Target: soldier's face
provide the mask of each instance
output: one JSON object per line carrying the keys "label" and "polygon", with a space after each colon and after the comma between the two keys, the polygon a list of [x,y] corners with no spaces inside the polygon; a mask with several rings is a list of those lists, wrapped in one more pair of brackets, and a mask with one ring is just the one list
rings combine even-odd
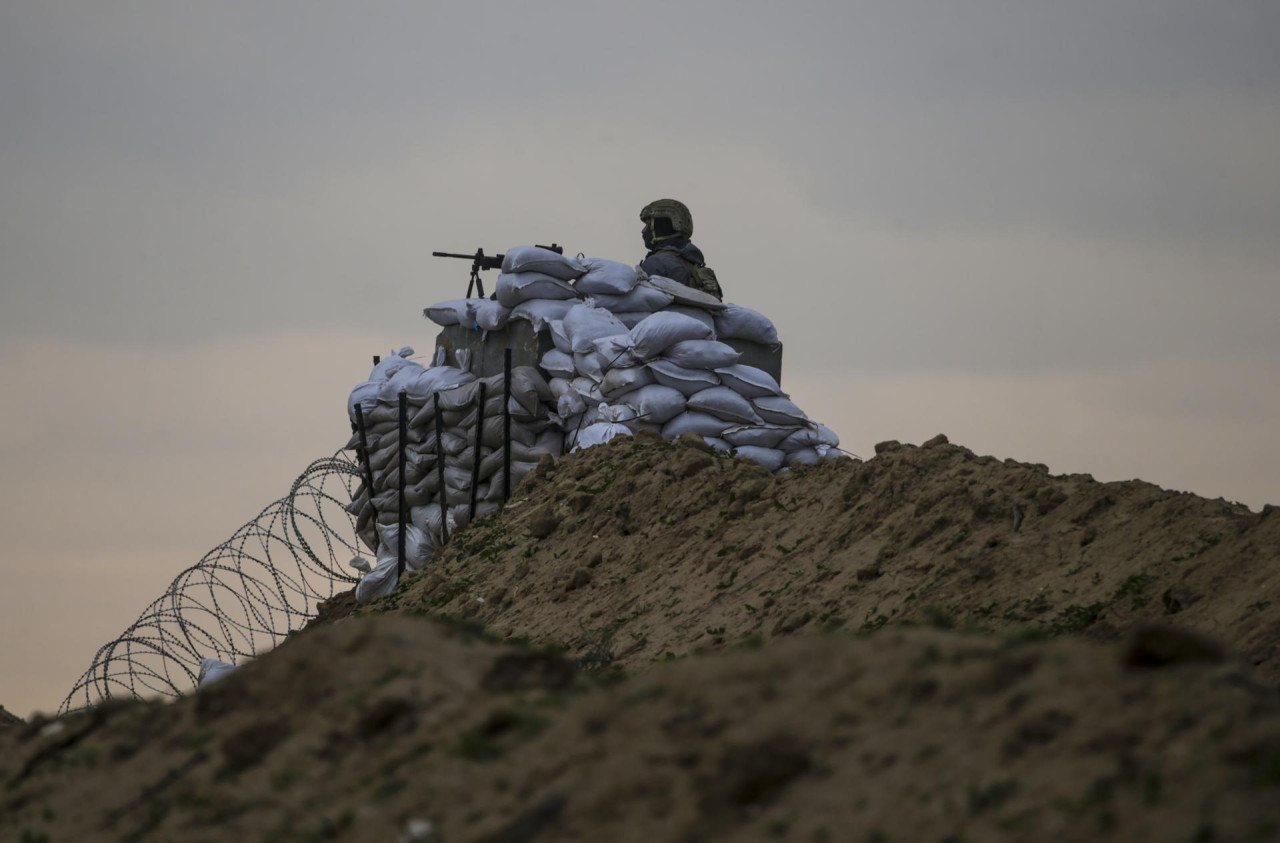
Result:
{"label": "soldier's face", "polygon": [[646,248],[652,248],[652,220],[646,220],[642,232],[642,236],[643,242]]}

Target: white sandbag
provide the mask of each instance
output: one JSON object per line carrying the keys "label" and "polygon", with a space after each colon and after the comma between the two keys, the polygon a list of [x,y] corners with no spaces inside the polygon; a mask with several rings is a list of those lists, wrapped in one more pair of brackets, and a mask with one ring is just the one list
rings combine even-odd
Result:
{"label": "white sandbag", "polygon": [[197,687],[202,689],[214,683],[223,679],[238,670],[238,666],[213,658],[205,658],[201,660],[197,683]]}
{"label": "white sandbag", "polygon": [[499,274],[496,284],[496,296],[498,301],[505,306],[513,309],[525,302],[542,299],[561,300],[576,299],[577,295],[572,286],[568,282],[540,272],[524,272]]}
{"label": "white sandbag", "polygon": [[788,436],[797,429],[793,427],[763,423],[751,425],[740,425],[728,428],[721,437],[733,447],[750,446],[769,448],[780,448],[780,443],[784,442]]}
{"label": "white sandbag", "polygon": [[716,373],[720,376],[721,382],[748,398],[771,396],[786,396],[772,375],[758,368],[741,363],[716,369]]}
{"label": "white sandbag", "polygon": [[401,391],[407,392],[414,387],[418,379],[424,375],[428,370],[415,362],[409,361],[386,381],[382,385],[379,391],[379,401],[398,406],[398,396]]}
{"label": "white sandbag", "polygon": [[695,319],[708,327],[713,333],[710,339],[719,339],[715,326],[715,320],[712,313],[700,308],[683,305],[674,304],[666,308],[666,312],[673,312],[688,316]]}
{"label": "white sandbag", "polygon": [[576,300],[530,299],[511,308],[510,320],[523,320],[531,323],[535,333],[541,333],[549,329],[552,323],[562,319],[569,309],[577,304]]}
{"label": "white sandbag", "polygon": [[511,315],[511,309],[497,301],[485,299],[479,302],[474,308],[474,321],[482,331],[502,330],[507,324]]}
{"label": "white sandbag", "polygon": [[575,376],[574,362],[572,356],[553,347],[542,356],[540,363],[541,367],[553,378],[571,378]]}
{"label": "white sandbag", "polygon": [[617,423],[624,423],[636,419],[638,415],[637,411],[631,406],[626,404],[610,405],[602,402],[598,407],[599,416],[602,422]]}
{"label": "white sandbag", "polygon": [[721,438],[704,436],[704,442],[715,450],[723,452],[728,452],[734,449],[732,445]]}
{"label": "white sandbag", "polygon": [[574,377],[571,383],[573,387],[583,398],[587,399],[589,407],[594,407],[600,403],[604,403],[605,399],[597,383],[584,376]]}
{"label": "white sandbag", "polygon": [[569,389],[557,399],[556,413],[563,417],[576,416],[586,411],[587,405],[586,403],[576,390]]}
{"label": "white sandbag", "polygon": [[480,300],[472,299],[456,299],[436,303],[424,309],[424,316],[439,325],[446,327],[454,325],[462,325],[469,328],[474,324],[475,308]]}
{"label": "white sandbag", "polygon": [[634,327],[645,318],[650,315],[650,312],[621,311],[613,313],[629,330]]}
{"label": "white sandbag", "polygon": [[735,364],[741,354],[725,343],[712,340],[683,340],[668,347],[662,354],[663,358],[687,368],[713,370]]}
{"label": "white sandbag", "polygon": [[413,347],[406,345],[397,350],[392,350],[373,367],[369,380],[374,381],[385,381],[401,367],[407,363],[409,358],[414,355]]}
{"label": "white sandbag", "polygon": [[715,326],[717,334],[721,339],[732,338],[745,340],[765,345],[774,345],[780,342],[776,328],[768,318],[759,312],[734,304],[726,304],[724,309],[715,314]]}
{"label": "white sandbag", "polygon": [[685,411],[686,402],[684,395],[675,389],[657,384],[650,384],[611,399],[615,405],[624,404],[632,407],[640,418],[656,424],[665,424]]}
{"label": "white sandbag", "polygon": [[563,319],[563,329],[569,340],[573,353],[585,353],[593,350],[593,342],[598,339],[628,333],[628,329],[606,309],[585,304],[580,304],[568,310]]}
{"label": "white sandbag", "polygon": [[660,276],[651,276],[638,283],[637,289],[649,286],[670,294],[676,304],[689,305],[713,311],[717,311],[724,308],[724,304],[718,299],[711,295],[671,279]]}
{"label": "white sandbag", "polygon": [[689,409],[708,413],[724,420],[744,424],[760,424],[762,420],[748,400],[727,386],[718,386],[705,389],[687,398],[687,405]]}
{"label": "white sandbag", "polygon": [[[501,414],[490,415],[486,414],[483,429],[481,433],[481,442],[484,447],[491,448],[502,448],[504,433],[504,420]],[[535,423],[523,422],[513,418],[510,426],[511,440],[526,445],[532,445],[536,440],[538,433],[534,428]],[[474,446],[476,442],[476,436],[475,425],[465,429],[465,438],[468,446]]]}
{"label": "white sandbag", "polygon": [[653,314],[639,323],[629,332],[632,352],[639,360],[650,360],[658,357],[672,346],[682,341],[698,340],[707,341],[713,336],[713,331],[698,320],[686,315],[668,311]]}
{"label": "white sandbag", "polygon": [[659,359],[646,364],[658,383],[676,389],[686,396],[692,395],[704,389],[719,385],[720,381],[715,372],[699,369],[688,369],[673,362]]}
{"label": "white sandbag", "polygon": [[596,294],[591,297],[596,305],[616,313],[625,312],[633,313],[637,312],[648,313],[659,311],[673,303],[674,297],[650,286],[641,284],[636,286],[629,292],[623,295]]}
{"label": "white sandbag", "polygon": [[782,468],[785,458],[784,452],[776,449],[753,446],[742,446],[735,449],[737,456],[753,460],[772,473]]}
{"label": "white sandbag", "polygon": [[600,384],[600,391],[606,398],[627,393],[655,382],[652,372],[645,366],[630,366],[628,367],[614,367],[605,372],[603,379]]}
{"label": "white sandbag", "polygon": [[704,437],[708,436],[722,438],[723,431],[733,423],[724,421],[706,413],[694,411],[685,411],[664,424],[662,434],[665,439],[674,439],[684,433],[693,433]]}
{"label": "white sandbag", "polygon": [[510,249],[504,253],[501,271],[505,273],[525,273],[532,272],[541,273],[566,281],[573,281],[587,272],[587,265],[579,259],[534,246],[518,246]]}
{"label": "white sandbag", "polygon": [[775,424],[790,425],[802,425],[807,422],[807,417],[801,409],[787,398],[780,396],[770,396],[752,399],[752,403],[758,413],[764,420]]}
{"label": "white sandbag", "polygon": [[367,417],[372,412],[379,402],[379,392],[385,381],[371,381],[360,382],[352,391],[347,402],[347,409],[349,417],[354,424],[356,417],[355,408],[357,404],[361,406],[363,415]]}
{"label": "white sandbag", "polygon": [[593,349],[584,353],[575,352],[573,356],[576,371],[579,375],[587,378],[597,385],[603,381],[606,360],[602,360],[600,355]]}
{"label": "white sandbag", "polygon": [[598,422],[584,428],[576,438],[572,451],[576,451],[597,445],[603,444],[619,436],[632,436],[630,429],[625,424],[610,422]]}
{"label": "white sandbag", "polygon": [[564,330],[562,320],[554,320],[548,323],[548,329],[555,349],[560,351],[565,354],[572,355],[572,346]]}
{"label": "white sandbag", "polygon": [[358,604],[363,605],[393,592],[398,584],[398,561],[395,556],[381,558],[372,571],[364,576],[357,585],[355,591],[355,599]]}
{"label": "white sandbag", "polygon": [[818,452],[815,448],[803,448],[786,454],[785,465],[790,468],[799,465],[815,465],[819,463],[821,458]]}
{"label": "white sandbag", "polygon": [[[428,541],[424,532],[410,521],[406,524],[405,535],[405,550],[406,570],[419,570],[430,561],[432,554],[432,547]],[[380,559],[387,555],[398,559],[398,547],[399,525],[397,519],[397,523],[388,525],[379,524],[378,529],[380,544],[378,555]]]}
{"label": "white sandbag", "polygon": [[363,557],[355,556],[348,562],[348,566],[363,575],[372,572],[372,565]]}
{"label": "white sandbag", "polygon": [[839,438],[835,433],[824,425],[815,424],[811,427],[803,427],[790,434],[778,447],[787,452],[824,445],[830,448],[836,448],[839,444]]}
{"label": "white sandbag", "polygon": [[593,341],[592,346],[602,362],[602,369],[607,372],[611,367],[627,367],[640,365],[642,361],[638,360],[631,351],[629,332],[616,335],[603,337]]}
{"label": "white sandbag", "polygon": [[447,391],[475,381],[476,376],[465,370],[449,366],[438,366],[423,370],[406,388],[411,403],[419,403],[430,404],[434,413],[433,393]]}
{"label": "white sandbag", "polygon": [[576,282],[575,287],[581,295],[595,295],[599,294],[619,296],[629,293],[636,285],[638,278],[634,267],[625,263],[597,258],[588,258],[583,262],[587,268],[587,272]]}

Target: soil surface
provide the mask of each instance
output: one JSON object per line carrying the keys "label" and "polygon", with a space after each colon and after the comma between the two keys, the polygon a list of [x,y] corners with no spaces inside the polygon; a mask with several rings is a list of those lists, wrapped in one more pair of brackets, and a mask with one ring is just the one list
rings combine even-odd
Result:
{"label": "soil surface", "polygon": [[884,442],[870,461],[838,460],[772,477],[750,462],[714,455],[698,442],[668,444],[642,435],[540,465],[503,512],[462,530],[430,566],[384,600],[358,609],[348,594],[331,600],[309,628],[222,681],[174,703],[114,702],[56,720],[37,718],[0,731],[0,840],[359,840],[506,843],[565,841],[701,841],[1280,840],[1280,516],[1132,482],[1107,484],[974,454],[938,438],[920,448]]}

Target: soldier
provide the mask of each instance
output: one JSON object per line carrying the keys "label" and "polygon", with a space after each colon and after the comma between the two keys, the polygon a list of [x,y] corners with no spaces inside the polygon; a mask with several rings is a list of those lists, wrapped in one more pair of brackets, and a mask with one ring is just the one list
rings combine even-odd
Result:
{"label": "soldier", "polygon": [[672,199],[660,199],[645,206],[639,215],[644,225],[642,235],[645,246],[649,251],[639,267],[649,274],[668,278],[721,299],[723,295],[713,270],[706,266],[703,254],[690,240],[693,230],[693,223],[690,211],[683,203]]}

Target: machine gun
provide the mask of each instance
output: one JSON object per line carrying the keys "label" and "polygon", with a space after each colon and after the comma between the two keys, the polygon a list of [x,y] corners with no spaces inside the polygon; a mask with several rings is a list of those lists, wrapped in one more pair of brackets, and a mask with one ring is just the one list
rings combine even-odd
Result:
{"label": "machine gun", "polygon": [[[479,299],[485,297],[482,281],[479,273],[484,270],[493,269],[501,269],[504,254],[486,255],[482,249],[477,249],[474,254],[449,253],[434,251],[431,256],[472,260],[472,264],[466,298],[471,298],[473,287]],[[535,247],[549,250],[562,255],[564,248],[554,243],[549,246],[535,245]]]}

